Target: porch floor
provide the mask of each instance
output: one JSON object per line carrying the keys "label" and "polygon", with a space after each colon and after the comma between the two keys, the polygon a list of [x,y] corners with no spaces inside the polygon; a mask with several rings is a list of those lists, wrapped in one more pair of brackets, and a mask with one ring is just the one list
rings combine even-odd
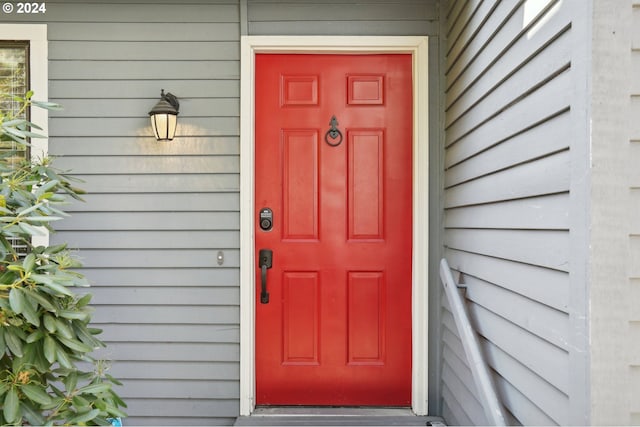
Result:
{"label": "porch floor", "polygon": [[426,426],[430,425],[437,426],[445,426],[442,418],[427,416],[417,416],[408,409],[400,408],[347,408],[289,407],[258,407],[251,416],[242,416],[236,419],[235,426]]}

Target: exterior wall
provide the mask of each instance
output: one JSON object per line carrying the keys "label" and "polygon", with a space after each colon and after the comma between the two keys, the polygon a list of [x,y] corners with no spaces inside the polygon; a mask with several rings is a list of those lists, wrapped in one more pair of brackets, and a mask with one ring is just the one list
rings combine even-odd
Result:
{"label": "exterior wall", "polygon": [[[48,23],[49,51],[49,97],[67,108],[50,114],[49,153],[59,157],[56,164],[85,180],[87,203],[71,205],[72,217],[60,223],[51,243],[68,242],[79,250],[95,295],[96,321],[109,345],[105,355],[115,361],[111,373],[126,383],[120,392],[129,404],[129,424],[230,424],[239,412],[239,42],[241,34],[360,35],[430,35],[430,137],[430,261],[431,275],[430,306],[430,413],[443,414],[449,424],[485,424],[448,306],[441,298],[437,267],[442,251],[467,287],[468,305],[513,424],[639,424],[640,350],[640,270],[640,245],[638,156],[640,101],[640,0],[597,0],[502,1],[458,0],[436,0],[350,0],[330,5],[320,1],[232,0],[191,0],[187,6],[171,0],[110,1],[64,0],[48,3],[46,15],[1,15],[1,23]],[[156,103],[161,87],[177,95],[182,103],[178,136],[173,142],[157,143],[151,135],[146,112]],[[216,262],[219,250],[225,258],[221,266]]]}
{"label": "exterior wall", "polygon": [[[585,77],[586,3],[581,0],[504,2],[450,1],[446,10],[445,99],[444,254],[465,285],[469,311],[478,331],[500,395],[513,422],[527,425],[588,424],[586,383],[585,284],[578,279],[585,266],[584,226],[575,212],[585,201],[581,173],[586,157],[586,121],[584,117]],[[443,302],[442,341],[442,380],[443,414],[449,424],[486,424],[448,306]]]}
{"label": "exterior wall", "polygon": [[592,86],[591,113],[592,135],[591,157],[590,290],[591,385],[591,424],[596,425],[632,425],[640,423],[640,347],[638,339],[640,335],[640,223],[638,219],[640,212],[640,175],[637,170],[640,159],[640,128],[638,124],[640,116],[640,1],[595,0],[593,11]]}
{"label": "exterior wall", "polygon": [[[56,225],[60,232],[52,236],[52,243],[65,242],[78,249],[94,293],[95,325],[103,329],[108,348],[105,355],[114,361],[111,373],[126,384],[119,390],[129,406],[126,425],[230,424],[238,414],[239,376],[239,224],[239,10],[237,2],[195,1],[186,6],[166,1],[115,2],[47,2],[46,15],[2,16],[8,22],[47,22],[49,39],[49,97],[66,108],[50,114],[49,153],[58,157],[55,164],[86,181],[81,186],[87,190],[86,203],[70,205],[71,218]],[[158,100],[161,87],[179,96],[181,104],[178,136],[173,142],[159,143],[152,136],[147,113]],[[217,251],[224,252],[224,265],[217,266]]]}
{"label": "exterior wall", "polygon": [[[49,98],[66,106],[64,111],[50,113],[49,153],[59,157],[55,164],[84,180],[86,203],[70,205],[71,217],[56,225],[59,232],[51,237],[52,243],[66,242],[78,249],[85,266],[83,270],[93,285],[96,326],[103,328],[108,347],[104,355],[114,361],[111,373],[125,383],[120,392],[129,405],[127,425],[208,425],[231,424],[239,412],[239,111],[240,34],[297,34],[430,35],[439,31],[437,1],[388,0],[352,1],[330,7],[321,2],[292,2],[228,0],[193,0],[187,6],[171,0],[110,1],[64,0],[48,3],[45,15],[2,15],[2,21],[48,23],[49,49]],[[177,96],[181,102],[178,135],[174,141],[159,143],[152,137],[147,112],[157,102],[161,87]],[[216,261],[220,250],[225,258],[222,266]]]}

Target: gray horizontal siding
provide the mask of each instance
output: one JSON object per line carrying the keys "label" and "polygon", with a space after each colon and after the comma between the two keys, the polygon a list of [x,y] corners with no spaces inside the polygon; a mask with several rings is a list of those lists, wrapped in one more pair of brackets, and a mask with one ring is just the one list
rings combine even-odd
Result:
{"label": "gray horizontal siding", "polygon": [[[52,98],[65,98],[70,100],[91,99],[99,99],[104,102],[109,99],[115,99],[127,102],[132,93],[136,92],[146,95],[149,103],[157,99],[155,94],[158,86],[165,87],[174,82],[166,78],[155,80],[137,80],[131,79],[119,80],[117,85],[101,85],[99,80],[93,79],[78,81],[58,80],[50,82],[49,93]],[[180,81],[180,97],[183,102],[191,100],[202,98],[239,98],[239,81],[235,79],[221,79],[217,80]],[[133,102],[140,102],[138,98],[133,98]],[[140,115],[140,111],[136,111],[136,115]]]}
{"label": "gray horizontal siding", "polygon": [[421,35],[438,33],[437,0],[388,0],[308,1],[300,1],[248,0],[247,14],[249,35]]}
{"label": "gray horizontal siding", "polygon": [[[538,18],[546,15],[542,24],[533,29],[536,20],[524,22],[525,2],[485,2],[478,0],[450,2],[446,10],[445,105],[444,243],[445,255],[466,286],[468,308],[511,423],[530,425],[566,424],[570,422],[570,345],[571,328],[569,311],[570,207],[572,122],[570,113],[575,91],[572,69],[571,5],[566,2],[551,2]],[[447,307],[443,303],[444,365],[442,377],[445,417],[449,422],[467,424],[486,424],[458,338]]]}
{"label": "gray horizontal siding", "polygon": [[239,272],[237,268],[233,267],[219,268],[221,267],[194,268],[187,271],[170,266],[166,266],[159,268],[151,268],[147,266],[129,268],[120,266],[111,268],[95,267],[89,270],[92,278],[93,290],[100,286],[134,286],[139,288],[150,286],[160,286],[173,287],[177,284],[193,287],[200,286],[228,286],[239,282]]}
{"label": "gray horizontal siding", "polygon": [[[183,344],[187,346],[193,343],[199,344],[204,343],[237,343],[239,339],[239,332],[238,328],[225,324],[204,325],[198,324],[175,324],[166,319],[166,323],[152,324],[140,324],[133,327],[127,324],[113,323],[105,324],[101,326],[104,330],[104,340],[109,343],[135,343],[142,342],[154,343]],[[140,354],[136,359],[142,363],[146,360],[154,360],[154,356],[146,355],[144,360],[140,360]],[[118,352],[110,347],[107,354],[113,357]],[[186,415],[173,413],[167,415],[175,417]]]}
{"label": "gray horizontal siding", "polygon": [[[235,1],[194,1],[186,4],[164,1],[117,2],[67,1],[47,3],[47,15],[15,17],[23,22],[41,20],[48,23],[50,98],[66,107],[50,114],[49,152],[57,157],[55,165],[85,181],[79,185],[87,190],[86,203],[72,203],[69,208],[71,217],[60,222],[52,242],[66,242],[78,250],[87,276],[93,285],[94,323],[103,330],[108,347],[102,354],[112,360],[111,373],[125,384],[118,390],[129,404],[127,425],[208,425],[232,423],[239,410],[239,23],[239,4]],[[158,143],[151,135],[147,113],[157,101],[161,87],[179,97],[181,103],[178,136],[172,143]],[[219,250],[224,254],[224,265],[216,263]]]}
{"label": "gray horizontal siding", "polygon": [[[82,39],[86,41],[98,41],[152,42],[156,43],[181,41],[186,43],[210,41],[230,41],[239,40],[239,23],[233,23],[197,23],[181,22],[178,15],[164,23],[149,23],[145,22],[123,23],[117,21],[107,22],[90,22],[93,17],[80,18],[80,22],[69,22],[61,26],[51,26],[49,32],[49,40],[54,41],[79,41],[78,34],[83,34]],[[69,8],[69,14],[82,14],[82,10],[75,5]],[[122,11],[121,16],[126,14],[128,5],[112,6]],[[207,15],[214,17],[216,12]]]}
{"label": "gray horizontal siding", "polygon": [[[152,98],[147,99],[104,99],[99,102],[89,99],[67,99],[64,106],[64,111],[60,112],[52,112],[49,117],[63,117],[88,118],[97,117],[101,118],[112,117],[144,117],[144,112],[149,109],[148,105],[153,102]],[[218,117],[233,117],[238,115],[239,109],[239,100],[236,98],[197,98],[183,101],[182,108],[189,112],[181,117],[210,117],[214,115]]]}
{"label": "gray horizontal siding", "polygon": [[55,60],[111,60],[120,61],[124,59],[133,60],[147,60],[152,61],[165,56],[171,51],[171,60],[197,61],[196,60],[220,61],[239,60],[239,53],[236,41],[223,41],[193,42],[188,50],[183,50],[184,42],[167,41],[160,44],[152,44],[148,42],[112,41],[97,41],[93,42],[79,41],[57,41],[49,43],[49,58]]}
{"label": "gray horizontal siding", "polygon": [[189,206],[191,212],[204,211],[210,211],[239,210],[239,194],[232,192],[206,193],[185,192],[178,194],[139,194],[131,193],[114,195],[110,193],[96,194],[88,194],[83,196],[84,202],[73,202],[73,211],[80,212],[102,211],[108,212],[121,210],[121,205],[127,206],[129,212],[154,211],[173,203],[179,206]]}
{"label": "gray horizontal siding", "polygon": [[156,230],[132,231],[125,231],[119,230],[110,232],[98,231],[91,233],[80,231],[67,232],[65,236],[70,245],[74,247],[82,247],[88,249],[116,249],[120,248],[135,249],[152,249],[156,248],[169,249],[206,249],[211,247],[211,242],[215,240],[220,248],[237,248],[239,244],[239,233],[235,231],[200,231],[196,233],[189,231],[172,231],[159,234]]}

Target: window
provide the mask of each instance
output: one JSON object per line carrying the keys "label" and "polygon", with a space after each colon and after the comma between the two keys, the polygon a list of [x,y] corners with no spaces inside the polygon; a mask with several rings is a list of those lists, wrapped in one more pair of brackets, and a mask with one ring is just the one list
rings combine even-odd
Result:
{"label": "window", "polygon": [[[0,110],[4,113],[9,113],[13,115],[18,113],[21,105],[12,99],[15,96],[23,97],[29,88],[29,43],[26,41],[18,41],[14,42],[4,41],[0,41],[0,92],[3,96],[0,100]],[[26,158],[29,154],[29,150],[25,147],[10,140],[6,141],[0,141],[0,152],[10,151],[15,153],[15,160],[16,162]],[[28,110],[22,113],[20,118],[30,119]]]}
{"label": "window", "polygon": [[[12,24],[0,23],[0,85],[9,85],[2,88],[3,92],[9,88],[22,97],[27,90],[33,90],[35,100],[48,101],[48,57],[47,24]],[[33,159],[46,158],[48,151],[48,138],[33,138],[31,142],[31,147],[20,154],[21,158],[29,156]],[[40,108],[34,108],[29,112],[27,112],[29,120],[42,128],[37,132],[48,136],[48,111]],[[46,233],[41,236],[33,236],[32,243],[36,246],[48,246],[50,236]],[[9,103],[0,105],[0,109],[14,108],[10,101],[6,101]],[[6,146],[0,146],[0,154],[3,150],[12,149]]]}
{"label": "window", "polygon": [[[29,111],[20,111],[21,103],[14,100],[15,96],[23,97],[29,87],[29,67],[28,42],[20,41],[13,42],[7,41],[0,41],[0,95],[0,111],[5,114],[30,120]],[[8,138],[0,141],[0,154],[11,153],[8,159],[9,163],[17,164],[28,158],[29,152],[28,148]],[[23,242],[16,239],[9,239],[12,245],[18,254],[25,257],[28,252],[28,248]]]}

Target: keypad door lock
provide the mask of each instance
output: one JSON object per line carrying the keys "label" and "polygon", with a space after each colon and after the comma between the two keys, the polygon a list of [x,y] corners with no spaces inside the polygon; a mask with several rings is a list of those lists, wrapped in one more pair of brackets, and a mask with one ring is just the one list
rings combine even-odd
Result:
{"label": "keypad door lock", "polygon": [[270,231],[273,226],[273,211],[269,208],[262,208],[259,213],[259,226],[262,231]]}

